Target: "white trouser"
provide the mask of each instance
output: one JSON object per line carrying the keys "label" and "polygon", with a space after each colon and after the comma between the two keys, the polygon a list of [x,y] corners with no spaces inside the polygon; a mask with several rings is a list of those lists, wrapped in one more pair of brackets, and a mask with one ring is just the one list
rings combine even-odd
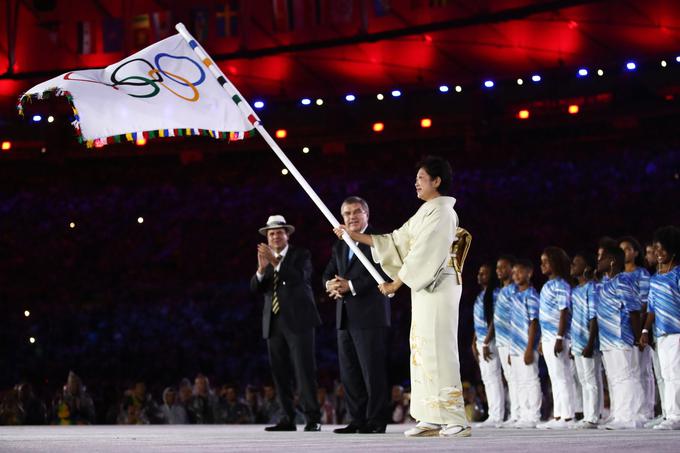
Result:
{"label": "white trouser", "polygon": [[597,423],[602,412],[603,406],[603,392],[601,362],[601,353],[598,351],[594,351],[592,358],[586,358],[581,355],[575,355],[574,360],[579,380],[581,384],[584,420],[593,423]]}
{"label": "white trouser", "polygon": [[603,361],[609,385],[609,389],[611,406],[611,414],[616,421],[623,422],[641,421],[640,408],[642,404],[642,391],[639,380],[639,371],[633,358],[634,352],[632,347],[627,347],[622,349],[614,349],[603,351]]}
{"label": "white trouser", "polygon": [[658,345],[653,349],[652,356],[652,360],[654,372],[656,380],[656,386],[658,391],[662,417],[665,418],[666,416],[666,411],[665,390],[664,380],[661,371],[660,363],[659,362]]}
{"label": "white trouser", "polygon": [[553,401],[553,414],[554,418],[570,419],[574,418],[574,386],[569,356],[569,341],[565,339],[563,342],[564,349],[559,355],[555,356],[554,349],[556,340],[542,342],[543,354],[548,370],[551,382]]}
{"label": "white trouser", "polygon": [[498,350],[493,340],[489,345],[489,350],[491,357],[487,362],[483,356],[483,342],[477,342],[477,349],[479,352],[479,366],[487,397],[489,420],[496,422],[502,422],[504,418],[505,408],[505,393],[502,380],[502,370]]}
{"label": "white trouser", "polygon": [[574,358],[570,359],[570,364],[572,380],[574,384],[574,395],[573,404],[575,413],[584,413],[583,391],[581,382],[579,378]]}
{"label": "white trouser", "polygon": [[666,416],[667,420],[680,421],[680,334],[664,335],[657,339],[657,346],[661,370],[664,381],[664,395],[666,403]]}
{"label": "white trouser", "polygon": [[542,398],[540,383],[538,372],[538,353],[534,351],[534,359],[532,364],[528,365],[524,364],[524,356],[511,356],[512,366],[517,392],[519,406],[518,413],[518,420],[536,423],[540,420],[540,413]]}
{"label": "white trouser", "polygon": [[498,346],[498,351],[503,373],[508,385],[508,391],[510,403],[510,413],[508,419],[517,419],[519,411],[518,397],[516,393],[516,387],[513,376],[512,368],[508,363],[509,347],[505,346]]}
{"label": "white trouser", "polygon": [[642,398],[643,398],[640,415],[644,418],[649,419],[654,418],[655,394],[656,392],[653,371],[652,358],[652,348],[648,346],[641,352],[638,348],[634,348],[634,353],[633,358],[636,360],[639,371],[639,378],[642,389]]}

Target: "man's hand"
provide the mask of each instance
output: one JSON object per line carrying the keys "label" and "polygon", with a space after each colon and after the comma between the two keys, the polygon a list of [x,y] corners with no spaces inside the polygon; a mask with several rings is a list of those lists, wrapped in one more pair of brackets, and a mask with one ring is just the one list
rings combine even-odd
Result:
{"label": "man's hand", "polygon": [[262,243],[258,245],[258,255],[262,254],[267,263],[275,267],[277,266],[279,261],[273,251],[267,244]]}
{"label": "man's hand", "polygon": [[594,349],[592,345],[588,344],[583,348],[582,355],[585,358],[591,358],[593,357]]}
{"label": "man's hand", "polygon": [[647,332],[643,332],[641,335],[639,342],[639,351],[643,351],[645,347],[649,345],[649,335]]}
{"label": "man's hand", "polygon": [[341,277],[337,275],[333,279],[328,281],[327,286],[328,290],[336,292],[342,295],[347,293],[351,291],[348,280]]}
{"label": "man's hand", "polygon": [[526,365],[530,365],[533,363],[534,359],[534,354],[533,350],[530,349],[532,348],[528,348],[525,350],[524,357],[524,362]]}
{"label": "man's hand", "polygon": [[482,352],[484,360],[488,362],[489,361],[492,359],[493,355],[490,351],[490,349],[489,345],[484,344],[483,347]]}
{"label": "man's hand", "polygon": [[554,354],[556,357],[560,355],[559,354],[563,352],[564,348],[563,340],[561,339],[557,339],[555,343],[554,350]]}
{"label": "man's hand", "polygon": [[266,257],[265,254],[260,251],[260,246],[264,244],[259,244],[258,246],[257,259],[258,263],[258,267],[257,272],[261,274],[265,273],[265,269],[269,263],[269,262]]}

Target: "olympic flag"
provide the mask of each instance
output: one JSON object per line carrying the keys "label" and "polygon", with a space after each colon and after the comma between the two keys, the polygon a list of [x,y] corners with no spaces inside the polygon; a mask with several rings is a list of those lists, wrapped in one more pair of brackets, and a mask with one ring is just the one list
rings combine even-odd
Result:
{"label": "olympic flag", "polygon": [[[179,33],[163,40],[117,63],[100,70],[73,71],[39,84],[22,95],[19,106],[20,114],[25,103],[55,95],[68,97],[74,112],[73,124],[81,140],[89,147],[125,141],[133,141],[141,136],[148,138],[190,135],[207,135],[216,138],[240,139],[258,132],[317,206],[333,227],[339,226],[338,221],[262,125],[250,106],[195,39],[190,34],[181,22],[175,27]],[[345,231],[343,239],[377,282],[384,283],[384,279]]]}
{"label": "olympic flag", "polygon": [[200,59],[185,38],[179,33],[156,43],[121,61],[102,69],[85,70],[69,72],[39,84],[27,91],[20,99],[20,111],[27,103],[55,95],[68,97],[74,112],[73,124],[79,139],[89,147],[135,140],[142,137],[149,138],[194,135],[201,135],[224,139],[241,139],[254,134],[254,126],[232,98],[226,96],[223,87],[209,71],[214,62],[208,57]]}

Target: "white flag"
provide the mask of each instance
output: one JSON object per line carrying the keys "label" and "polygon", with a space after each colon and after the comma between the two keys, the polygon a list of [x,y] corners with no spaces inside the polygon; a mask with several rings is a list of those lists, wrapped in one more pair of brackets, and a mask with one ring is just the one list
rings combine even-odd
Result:
{"label": "white flag", "polygon": [[33,100],[51,96],[67,96],[74,110],[74,124],[80,140],[89,146],[126,141],[132,141],[143,136],[148,138],[189,135],[203,135],[219,138],[241,139],[254,134],[254,127],[210,71],[207,65],[214,64],[209,58],[202,62],[184,38],[179,33],[156,43],[121,61],[102,69],[75,71],[67,73],[37,85],[26,92],[21,99],[20,108]]}

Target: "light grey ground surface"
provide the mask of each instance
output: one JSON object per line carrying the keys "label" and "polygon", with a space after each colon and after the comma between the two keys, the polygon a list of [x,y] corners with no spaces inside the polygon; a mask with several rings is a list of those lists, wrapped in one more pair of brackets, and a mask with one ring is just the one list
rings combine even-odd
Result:
{"label": "light grey ground surface", "polygon": [[214,452],[235,451],[258,452],[322,452],[327,453],[353,451],[381,452],[433,451],[527,453],[589,452],[610,453],[635,452],[680,453],[680,431],[637,430],[623,431],[552,431],[530,430],[474,429],[472,438],[448,439],[433,438],[407,439],[402,434],[409,425],[390,425],[386,434],[376,435],[338,435],[331,432],[335,426],[324,425],[322,432],[308,433],[304,432],[272,433],[265,432],[262,425],[222,426],[209,425],[203,426],[162,425],[158,426],[64,426],[0,427],[0,452],[85,452],[90,453],[107,452]]}

